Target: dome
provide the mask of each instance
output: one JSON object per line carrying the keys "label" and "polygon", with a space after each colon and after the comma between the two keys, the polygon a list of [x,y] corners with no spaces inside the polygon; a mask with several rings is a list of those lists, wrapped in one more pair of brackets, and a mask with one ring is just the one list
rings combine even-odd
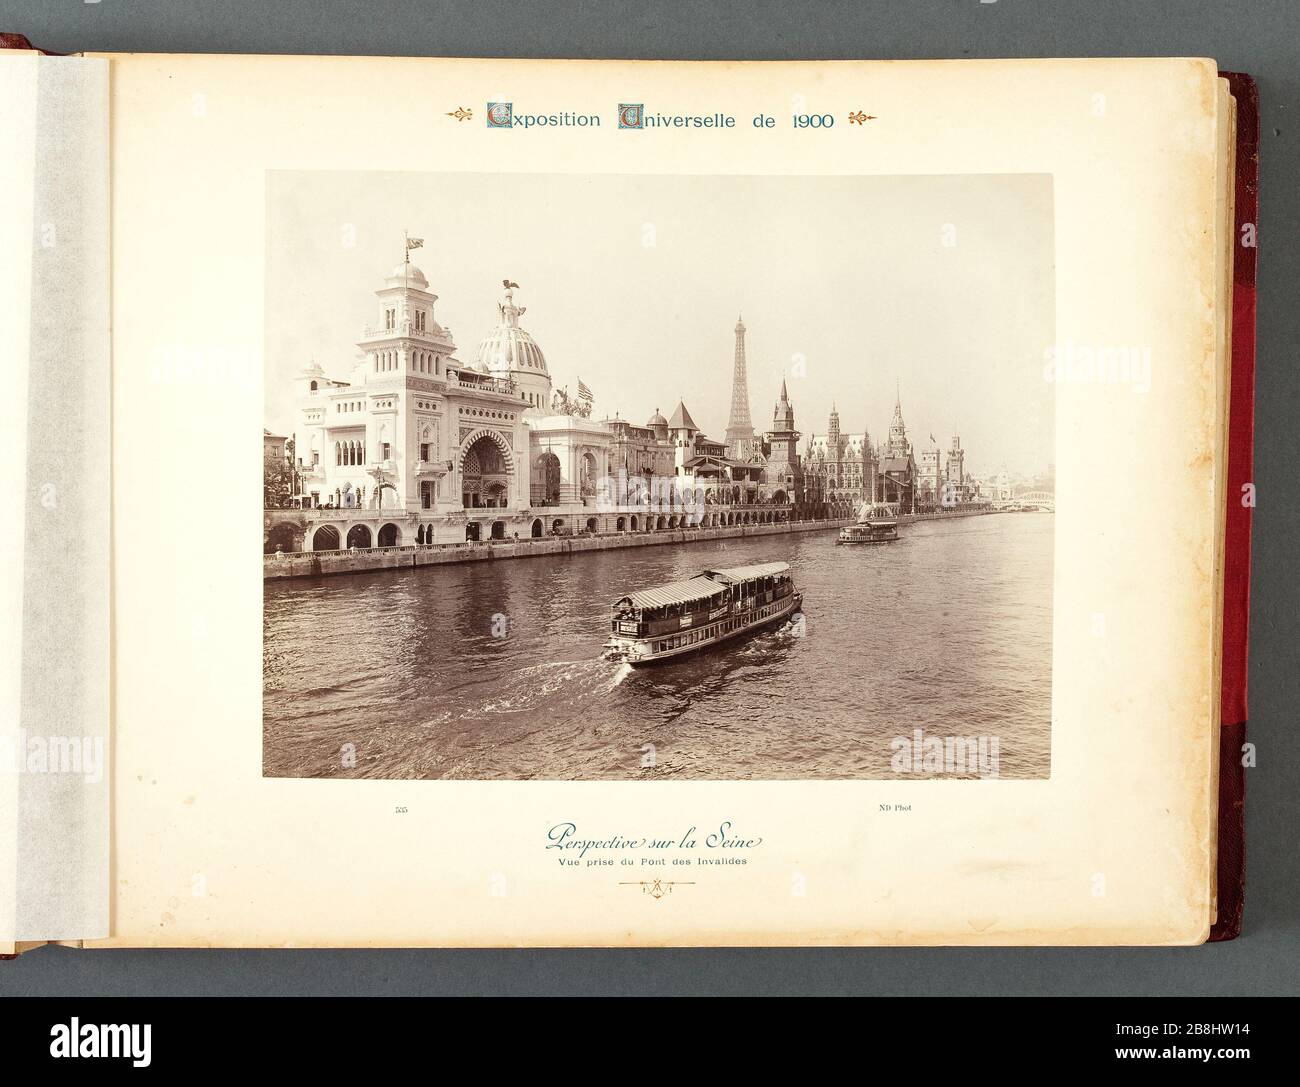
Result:
{"label": "dome", "polygon": [[403,262],[397,265],[389,277],[390,285],[419,287],[427,290],[428,282],[423,272],[417,266]]}
{"label": "dome", "polygon": [[656,409],[655,414],[649,419],[646,425],[651,427],[658,426],[667,426],[669,421]]}
{"label": "dome", "polygon": [[549,384],[549,373],[543,353],[530,334],[519,326],[519,318],[527,309],[514,305],[512,285],[507,285],[504,300],[498,304],[500,324],[480,342],[477,354],[477,365],[501,376],[527,374],[546,378]]}
{"label": "dome", "polygon": [[544,375],[548,374],[545,358],[540,348],[526,330],[513,325],[502,325],[485,337],[479,345],[476,365],[502,375],[512,372],[523,371]]}

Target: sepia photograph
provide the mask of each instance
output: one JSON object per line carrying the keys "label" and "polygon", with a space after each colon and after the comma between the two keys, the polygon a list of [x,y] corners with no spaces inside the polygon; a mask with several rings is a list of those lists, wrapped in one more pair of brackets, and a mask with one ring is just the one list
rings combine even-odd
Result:
{"label": "sepia photograph", "polygon": [[272,171],[267,176],[264,510],[263,775],[270,777],[509,780],[1047,778],[1051,770],[1055,392],[1067,346],[1055,344],[1052,177],[1041,174],[925,176],[709,176]]}

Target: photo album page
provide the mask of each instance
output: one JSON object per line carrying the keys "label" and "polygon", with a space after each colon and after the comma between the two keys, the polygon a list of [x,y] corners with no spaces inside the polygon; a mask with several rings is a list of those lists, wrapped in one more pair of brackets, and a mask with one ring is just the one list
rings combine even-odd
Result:
{"label": "photo album page", "polygon": [[104,895],[98,929],[47,934],[92,946],[1199,944],[1215,919],[1220,625],[1231,264],[1232,102],[1212,60],[765,63],[584,62],[88,54],[104,107],[106,360],[102,520],[66,526],[110,584]]}

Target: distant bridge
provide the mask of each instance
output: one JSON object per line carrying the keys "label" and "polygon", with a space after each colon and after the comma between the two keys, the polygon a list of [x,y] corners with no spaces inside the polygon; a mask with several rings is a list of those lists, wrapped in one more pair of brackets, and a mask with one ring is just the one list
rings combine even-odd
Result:
{"label": "distant bridge", "polygon": [[1055,507],[1055,499],[1054,492],[1043,490],[1032,490],[1019,493],[1013,496],[1012,501],[1014,503],[1037,506],[1054,511]]}

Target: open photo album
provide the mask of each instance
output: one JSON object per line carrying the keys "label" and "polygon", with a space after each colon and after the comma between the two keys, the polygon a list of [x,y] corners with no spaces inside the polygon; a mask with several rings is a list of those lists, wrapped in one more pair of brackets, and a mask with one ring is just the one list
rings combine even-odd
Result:
{"label": "open photo album", "polygon": [[1253,82],[1204,59],[857,62],[630,62],[44,53],[9,35],[0,56],[0,225],[6,295],[4,441],[22,484],[4,576],[5,651],[0,768],[0,953],[56,942],[84,947],[1189,944],[1235,936],[1241,924],[1254,340],[1258,109]]}

